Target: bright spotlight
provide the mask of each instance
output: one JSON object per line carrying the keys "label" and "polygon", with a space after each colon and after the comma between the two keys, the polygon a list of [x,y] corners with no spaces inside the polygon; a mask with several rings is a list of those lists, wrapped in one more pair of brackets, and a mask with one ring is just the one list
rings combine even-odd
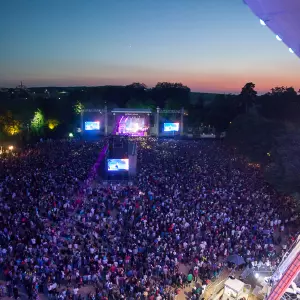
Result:
{"label": "bright spotlight", "polygon": [[255,278],[258,278],[259,276],[259,274],[257,273],[255,273]]}
{"label": "bright spotlight", "polygon": [[277,35],[276,34],[276,38],[278,41],[282,41],[282,39]]}
{"label": "bright spotlight", "polygon": [[291,48],[289,48],[289,52],[293,54],[294,54],[294,50]]}
{"label": "bright spotlight", "polygon": [[69,133],[69,137],[72,138],[73,137],[73,133]]}
{"label": "bright spotlight", "polygon": [[262,26],[266,26],[266,23],[261,19],[260,18],[260,23]]}
{"label": "bright spotlight", "polygon": [[12,151],[14,147],[12,145],[7,148]]}

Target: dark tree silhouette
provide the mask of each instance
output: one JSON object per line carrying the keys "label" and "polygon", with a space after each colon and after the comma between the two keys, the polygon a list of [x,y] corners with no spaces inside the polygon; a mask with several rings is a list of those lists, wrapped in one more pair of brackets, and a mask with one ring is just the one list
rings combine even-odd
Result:
{"label": "dark tree silhouette", "polygon": [[185,86],[181,83],[180,83],[159,82],[151,91],[152,97],[157,106],[164,107],[166,107],[170,109],[178,109],[185,105],[189,104],[190,89],[186,86]]}
{"label": "dark tree silhouette", "polygon": [[258,103],[260,112],[264,117],[280,121],[287,120],[285,121],[299,122],[300,106],[299,96],[297,96],[297,93],[293,87],[286,87],[280,86],[282,87],[276,87],[272,88],[270,92],[260,97]]}
{"label": "dark tree silhouette", "polygon": [[242,89],[241,94],[240,92],[241,105],[245,113],[248,113],[250,108],[254,105],[256,97],[257,97],[257,93],[255,90],[255,84],[251,82],[247,83],[246,84]]}

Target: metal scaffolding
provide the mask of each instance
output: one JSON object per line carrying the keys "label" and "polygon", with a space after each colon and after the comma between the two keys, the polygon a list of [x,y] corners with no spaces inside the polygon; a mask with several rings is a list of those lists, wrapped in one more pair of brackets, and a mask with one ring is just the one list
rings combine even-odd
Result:
{"label": "metal scaffolding", "polygon": [[[183,136],[184,132],[184,116],[186,113],[184,109],[184,108],[177,110],[165,109],[161,109],[158,107],[156,108],[155,121],[154,127],[155,129],[155,136],[159,137],[160,133],[159,132],[160,118],[161,114],[175,114],[180,115],[180,136]],[[81,118],[81,125],[80,125],[82,134],[84,131],[84,113],[95,113],[104,114],[104,134],[108,136],[108,116],[109,112],[106,105],[105,105],[104,109],[83,109],[80,114]],[[125,113],[127,114],[131,112],[134,113],[146,113],[149,115],[154,112],[149,109],[118,109],[114,109],[110,112],[114,115],[117,113]]]}
{"label": "metal scaffolding", "polygon": [[158,107],[157,106],[156,113],[155,127],[155,131],[157,138],[159,135],[159,125],[160,115],[163,114],[180,114],[180,136],[183,136],[184,120],[185,111],[184,108],[182,108],[179,110],[161,109]]}
{"label": "metal scaffolding", "polygon": [[81,110],[81,131],[83,134],[84,130],[84,122],[83,117],[84,113],[95,113],[95,112],[100,114],[104,113],[104,125],[105,127],[104,132],[106,136],[108,133],[108,112],[107,107],[106,105],[104,109],[85,109]]}

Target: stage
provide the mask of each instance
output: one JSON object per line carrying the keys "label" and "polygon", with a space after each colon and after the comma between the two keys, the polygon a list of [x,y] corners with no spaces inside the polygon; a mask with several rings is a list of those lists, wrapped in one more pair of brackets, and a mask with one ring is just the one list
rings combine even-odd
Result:
{"label": "stage", "polygon": [[187,115],[183,108],[179,110],[172,110],[156,108],[156,111],[151,109],[140,109],[118,108],[113,109],[109,112],[106,106],[104,109],[83,109],[81,112],[80,127],[78,127],[78,132],[80,132],[82,136],[99,136],[103,135],[134,136],[140,137],[147,136],[164,136],[166,137],[183,136],[184,128],[184,116]]}

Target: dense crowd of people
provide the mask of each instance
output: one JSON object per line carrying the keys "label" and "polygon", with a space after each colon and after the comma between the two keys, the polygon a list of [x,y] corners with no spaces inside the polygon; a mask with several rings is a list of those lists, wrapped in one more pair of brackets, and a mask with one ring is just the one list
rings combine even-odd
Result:
{"label": "dense crowd of people", "polygon": [[219,275],[229,254],[237,254],[243,257],[247,264],[253,265],[259,262],[274,267],[280,262],[284,251],[295,238],[295,225],[299,221],[295,204],[292,198],[279,194],[264,182],[259,169],[253,167],[230,151],[219,141],[187,141],[159,140],[152,138],[139,138],[138,143],[138,173],[132,184],[107,183],[95,180],[98,157],[106,141],[91,142],[81,141],[66,141],[44,142],[15,154],[2,155],[0,159],[0,270],[5,281],[5,294],[17,298],[24,292],[31,300],[41,295],[54,299],[176,299],[178,288],[182,289],[194,280],[199,282],[191,297],[199,300],[208,280]]}

